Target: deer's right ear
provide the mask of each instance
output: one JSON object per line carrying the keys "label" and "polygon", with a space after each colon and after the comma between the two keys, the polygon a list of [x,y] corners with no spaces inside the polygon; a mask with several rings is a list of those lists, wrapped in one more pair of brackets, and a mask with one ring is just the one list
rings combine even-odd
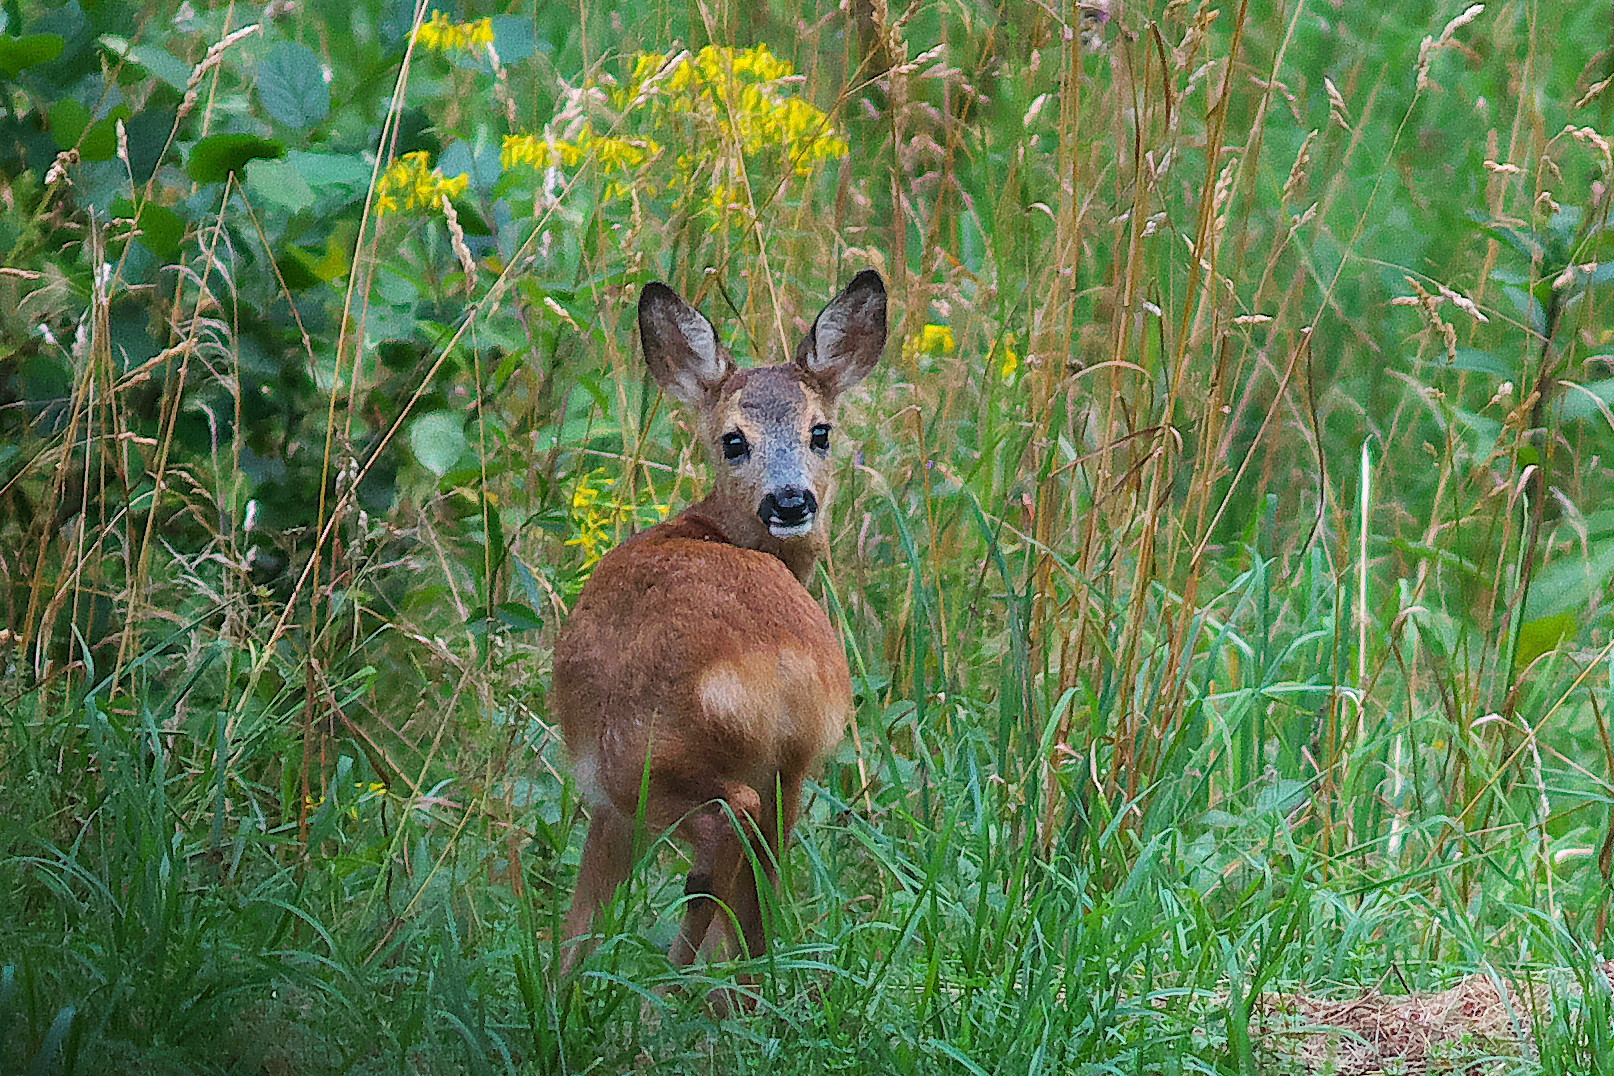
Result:
{"label": "deer's right ear", "polygon": [[733,369],[732,361],[719,343],[711,323],[666,285],[657,281],[646,285],[639,299],[638,317],[644,356],[653,377],[663,390],[685,403],[699,405],[710,390],[722,382]]}

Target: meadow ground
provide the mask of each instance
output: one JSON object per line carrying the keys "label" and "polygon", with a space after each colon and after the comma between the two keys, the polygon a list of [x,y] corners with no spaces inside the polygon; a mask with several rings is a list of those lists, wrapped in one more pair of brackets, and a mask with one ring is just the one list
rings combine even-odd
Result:
{"label": "meadow ground", "polygon": [[[1607,3],[1094,2],[533,3],[437,9],[387,0],[10,2],[0,7],[0,342],[0,1071],[171,1073],[1614,1073],[1608,927],[1611,889],[1614,448],[1614,9]],[[854,727],[810,791],[750,1016],[720,1021],[703,998],[735,965],[678,973],[663,956],[683,891],[677,851],[652,839],[594,954],[562,976],[554,940],[574,879],[585,818],[545,701],[553,632],[600,554],[705,486],[685,425],[642,375],[631,319],[640,286],[664,278],[710,315],[738,356],[781,357],[828,295],[869,265],[891,286],[893,341],[880,368],[842,408],[840,490],[819,593],[845,636],[858,699]]]}

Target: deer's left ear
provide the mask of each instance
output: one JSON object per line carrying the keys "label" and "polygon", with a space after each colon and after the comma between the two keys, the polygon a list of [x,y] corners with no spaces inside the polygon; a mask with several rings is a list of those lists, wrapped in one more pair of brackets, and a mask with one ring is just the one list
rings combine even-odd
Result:
{"label": "deer's left ear", "polygon": [[863,379],[876,365],[885,347],[887,336],[886,290],[881,276],[873,269],[861,271],[845,289],[825,306],[796,351],[795,362],[822,384],[831,397],[837,396]]}

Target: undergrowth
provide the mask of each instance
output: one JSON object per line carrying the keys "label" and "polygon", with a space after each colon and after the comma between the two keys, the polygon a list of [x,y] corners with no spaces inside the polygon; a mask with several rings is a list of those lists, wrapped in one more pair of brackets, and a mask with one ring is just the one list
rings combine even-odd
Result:
{"label": "undergrowth", "polygon": [[[236,5],[18,0],[0,7],[0,250],[0,1071],[1291,1073],[1346,1070],[1290,1019],[1296,998],[1417,997],[1485,976],[1503,1013],[1478,1032],[1424,1044],[1430,1072],[1614,1072],[1608,969],[1614,749],[1608,734],[1614,333],[1606,309],[1614,274],[1614,26],[1607,5],[1062,4],[554,5],[445,9],[371,0]],[[891,285],[893,346],[841,417],[849,441],[820,594],[845,635],[858,701],[851,733],[811,789],[749,1015],[721,1021],[704,999],[740,969],[673,970],[664,954],[682,896],[676,849],[651,839],[598,949],[567,977],[555,949],[586,820],[545,702],[550,640],[595,560],[616,541],[698,497],[704,481],[684,430],[641,373],[630,311],[645,281],[672,282],[753,362],[785,356],[825,298],[867,265]]]}

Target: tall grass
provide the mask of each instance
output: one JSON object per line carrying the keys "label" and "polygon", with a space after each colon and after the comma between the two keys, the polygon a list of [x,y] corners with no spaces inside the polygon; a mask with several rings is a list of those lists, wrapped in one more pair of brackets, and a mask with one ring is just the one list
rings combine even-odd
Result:
{"label": "tall grass", "polygon": [[[34,1071],[1307,1072],[1319,1054],[1282,999],[1439,990],[1478,972],[1511,989],[1508,1028],[1439,1043],[1435,1071],[1609,1072],[1610,658],[1609,404],[1610,109],[1607,12],[1528,3],[1459,7],[914,5],[525,8],[496,23],[495,58],[407,45],[408,12],[368,3],[257,15],[150,8],[147,35],[192,68],[172,91],[173,166],[204,132],[263,127],[270,45],[300,40],[333,66],[331,119],[306,151],[375,150],[366,180],[311,179],[310,203],[255,164],[210,180],[155,165],[143,185],[126,153],[78,167],[76,193],[33,170],[8,177],[13,204],[57,212],[81,236],[64,252],[12,221],[7,318],[29,340],[0,361],[0,558],[6,574],[0,733],[0,1068]],[[814,788],[772,914],[781,944],[757,966],[756,1013],[720,1023],[703,998],[736,968],[671,969],[677,851],[652,839],[599,947],[571,977],[559,973],[557,926],[574,878],[585,818],[545,705],[549,639],[597,553],[703,488],[689,439],[643,378],[629,312],[644,280],[669,279],[757,361],[786,354],[825,295],[866,264],[892,284],[894,343],[870,386],[842,409],[850,442],[821,593],[847,640],[859,706],[849,737]],[[799,130],[779,160],[746,148],[732,97],[708,120],[663,111],[640,55],[765,44],[793,69],[779,92],[814,103],[848,151],[817,154]],[[470,187],[440,207],[380,212],[391,157],[430,145],[442,179],[463,163]],[[500,138],[546,131],[579,153],[528,172],[497,162]],[[160,58],[131,51],[128,100],[163,101]],[[157,210],[197,214],[167,257],[156,256]]]}

